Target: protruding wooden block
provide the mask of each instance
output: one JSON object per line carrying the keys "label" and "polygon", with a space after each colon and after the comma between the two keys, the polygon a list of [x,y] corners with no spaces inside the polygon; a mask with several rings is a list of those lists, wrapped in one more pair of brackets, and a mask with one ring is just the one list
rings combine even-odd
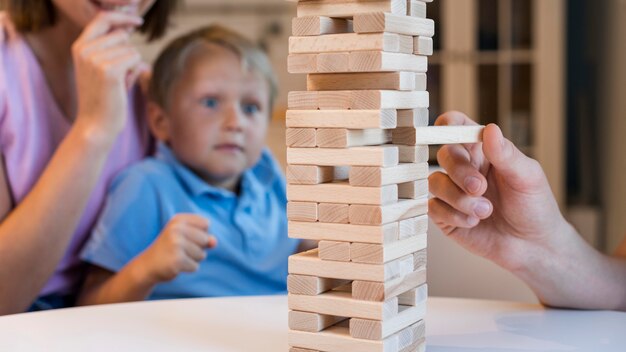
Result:
{"label": "protruding wooden block", "polygon": [[[413,259],[413,253],[425,249],[427,245],[427,235],[425,234],[418,235],[387,244],[378,244],[352,243],[350,246],[350,258],[352,262],[375,264],[380,264],[388,262],[410,254],[412,259]],[[413,260],[411,261],[411,269],[413,266]]]}
{"label": "protruding wooden block", "polygon": [[[420,321],[424,320],[426,313],[426,304],[424,301],[422,305],[416,306],[400,306],[400,310],[397,315],[387,320],[383,321],[354,318],[350,320],[350,333],[352,337],[361,339],[376,340],[381,340],[398,332]],[[406,345],[410,345],[410,341],[407,341]]]}
{"label": "protruding wooden block", "polygon": [[[305,184],[310,185],[331,182],[334,180],[339,179],[335,177],[335,170],[341,167],[306,165],[288,165],[286,175],[288,184]],[[348,171],[346,167],[342,172]]]}
{"label": "protruding wooden block", "polygon": [[428,126],[429,120],[429,112],[427,108],[419,108],[419,109],[397,110],[397,121],[398,127],[423,127]]}
{"label": "protruding wooden block", "polygon": [[319,148],[287,148],[287,164],[293,164],[331,166],[339,165],[348,166],[390,166],[397,165],[399,160],[399,150],[397,146],[372,146],[370,147],[358,147],[343,149]]}
{"label": "protruding wooden block", "polygon": [[428,108],[429,104],[429,94],[425,91],[405,91],[383,90],[355,90],[353,91],[310,91],[290,92],[288,100],[289,109],[298,110],[309,110],[322,109],[337,110],[343,109],[366,110],[391,109],[405,109]]}
{"label": "protruding wooden block", "polygon": [[292,274],[314,276],[338,279],[380,282],[384,283],[398,277],[405,276],[411,272],[413,265],[413,256],[404,257],[381,265],[373,264],[367,264],[348,262],[326,261],[319,259],[318,254],[318,248],[305,252],[296,254],[289,257],[289,273]]}
{"label": "protruding wooden block", "polygon": [[318,216],[317,203],[311,202],[288,202],[287,207],[287,218],[294,221],[317,222]]}
{"label": "protruding wooden block", "polygon": [[[290,221],[288,225],[290,238],[296,238],[314,240],[326,240],[356,242],[371,243],[390,243],[398,240],[399,232],[399,223],[395,222],[379,226],[374,226],[358,225],[342,223],[325,223],[321,222],[315,223],[311,223]],[[319,207],[320,222],[322,218],[322,202]]]}
{"label": "protruding wooden block", "polygon": [[428,58],[425,56],[421,56],[402,53],[398,53],[375,51],[361,51],[357,52],[351,52],[349,58],[349,72],[376,72],[399,71],[405,71],[421,73],[427,72]]}
{"label": "protruding wooden block", "polygon": [[428,179],[420,179],[422,180],[411,181],[413,182],[402,183],[398,184],[398,194],[400,199],[418,199],[422,198],[427,197],[429,193],[428,188]]}
{"label": "protruding wooden block", "polygon": [[316,140],[316,129],[312,128],[288,128],[286,131],[286,145],[289,147],[316,147],[317,143]]}
{"label": "protruding wooden block", "polygon": [[430,19],[413,17],[380,12],[378,13],[356,14],[354,17],[353,28],[356,33],[379,33],[383,32],[403,34],[413,36],[433,37],[435,30],[434,21]]}
{"label": "protruding wooden block", "polygon": [[401,163],[419,163],[428,162],[429,158],[429,150],[428,146],[422,145],[414,146],[410,146],[398,145],[399,151],[399,159]]}
{"label": "protruding wooden block", "polygon": [[421,235],[426,235],[428,228],[428,215],[423,215],[417,217],[406,219],[399,222],[399,239],[402,240],[411,237]]}
{"label": "protruding wooden block", "polygon": [[451,144],[474,143],[478,143],[482,142],[482,133],[485,126],[431,126],[425,127],[406,128],[404,127],[393,130],[393,143],[407,145],[432,145]]}
{"label": "protruding wooden block", "polygon": [[424,37],[414,37],[413,50],[413,54],[420,55],[429,56],[433,55],[434,51],[434,44],[432,38]]}
{"label": "protruding wooden block", "polygon": [[349,72],[349,53],[339,52],[341,53],[321,53],[317,54],[316,68],[314,72]]}
{"label": "protruding wooden block", "polygon": [[379,225],[402,220],[426,214],[428,209],[428,198],[413,200],[401,200],[393,204],[379,206],[373,205],[350,205],[349,216],[351,224],[372,225]]}
{"label": "protruding wooden block", "polygon": [[357,300],[382,301],[391,297],[395,297],[411,289],[422,285],[426,283],[426,268],[424,267],[406,275],[391,279],[385,282],[378,282],[359,280],[352,281],[352,297]]}
{"label": "protruding wooden block", "polygon": [[427,90],[427,75],[424,73],[416,73],[415,76],[415,86],[416,86],[415,90],[422,91]]}
{"label": "protruding wooden block", "polygon": [[331,129],[317,129],[317,146],[325,148],[343,148],[363,146],[378,145],[385,144],[391,141],[391,130],[375,129],[352,129],[335,128]]}
{"label": "protruding wooden block", "polygon": [[300,73],[304,73],[317,72],[317,54],[293,54],[288,56],[288,72],[295,74]]}
{"label": "protruding wooden block", "polygon": [[313,332],[318,332],[323,330],[328,327],[336,324],[347,319],[344,317],[307,312],[295,311],[289,311],[289,316],[288,320],[289,328],[293,330]]}
{"label": "protruding wooden block", "polygon": [[349,178],[350,185],[354,186],[369,187],[377,187],[394,184],[398,184],[427,178],[429,170],[427,163],[406,163],[386,168],[376,167],[359,167],[355,166],[350,169]]}
{"label": "protruding wooden block", "polygon": [[385,72],[363,73],[343,73],[321,74],[311,74],[307,76],[307,89],[311,91],[336,90],[404,90],[408,91],[417,90],[426,90],[424,89],[417,89],[416,85],[417,81],[415,72]]}
{"label": "protruding wooden block", "polygon": [[319,184],[320,185],[287,185],[287,200],[292,201],[326,203],[334,202],[342,204],[359,204],[382,205],[389,204],[397,202],[398,198],[397,185],[390,185],[378,187],[358,187],[350,186],[348,182],[339,181],[339,182]]}
{"label": "protruding wooden block", "polygon": [[296,54],[338,52],[369,51],[401,52],[401,47],[406,48],[406,45],[401,46],[401,40],[400,35],[393,33],[370,33],[366,34],[348,33],[343,33],[339,34],[332,34],[320,36],[293,36],[289,38],[289,54]]}
{"label": "protruding wooden block", "polygon": [[324,240],[319,242],[318,249],[319,247],[319,258],[323,260],[328,260],[348,262],[350,261],[350,242],[328,241]]}
{"label": "protruding wooden block", "polygon": [[405,306],[417,306],[425,303],[427,299],[428,295],[428,287],[426,283],[416,288],[411,289],[404,293],[398,295],[399,304]]}
{"label": "protruding wooden block", "polygon": [[334,0],[310,0],[298,2],[297,13],[297,17],[314,16],[324,16],[336,18],[352,18],[354,14],[376,12],[387,12],[400,15],[407,14],[407,7],[406,0],[375,0],[371,1],[349,0],[338,2]]}
{"label": "protruding wooden block", "polygon": [[286,124],[288,128],[292,127],[331,128],[367,129],[370,128],[391,129],[397,127],[397,115],[396,110],[386,109],[388,110],[288,110],[286,114]]}
{"label": "protruding wooden block", "polygon": [[288,303],[289,309],[294,310],[346,317],[352,317],[368,319],[381,320],[390,318],[398,314],[398,300],[396,296],[383,302],[363,301],[353,300],[349,292],[333,291],[329,291],[315,296],[288,294]]}
{"label": "protruding wooden block", "polygon": [[297,36],[316,36],[329,34],[348,33],[353,31],[352,25],[352,21],[344,19],[331,18],[322,16],[310,16],[306,17],[297,17],[292,19],[292,35]]}
{"label": "protruding wooden block", "polygon": [[293,294],[308,295],[316,295],[350,283],[350,280],[343,280],[301,275],[288,275],[287,281],[288,291]]}
{"label": "protruding wooden block", "polygon": [[409,16],[421,18],[426,18],[427,16],[427,7],[425,1],[415,0],[407,0],[407,13]]}
{"label": "protruding wooden block", "polygon": [[334,223],[345,224],[349,223],[349,204],[327,203],[320,203],[318,207],[319,211],[319,221],[322,223]]}
{"label": "protruding wooden block", "polygon": [[319,107],[319,101],[317,92],[292,91],[288,93],[288,105],[289,109],[298,110],[317,110]]}

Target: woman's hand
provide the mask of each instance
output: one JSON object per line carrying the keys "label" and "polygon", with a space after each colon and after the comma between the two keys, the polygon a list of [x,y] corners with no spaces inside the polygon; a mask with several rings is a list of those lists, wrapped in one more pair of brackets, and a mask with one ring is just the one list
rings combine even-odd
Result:
{"label": "woman's hand", "polygon": [[72,48],[73,57],[76,69],[76,77],[78,96],[78,113],[76,124],[86,128],[90,135],[110,143],[124,127],[127,119],[128,103],[128,88],[144,69],[139,52],[130,44],[129,37],[132,29],[142,24],[143,20],[139,17],[117,12],[103,12],[98,15],[85,29]]}

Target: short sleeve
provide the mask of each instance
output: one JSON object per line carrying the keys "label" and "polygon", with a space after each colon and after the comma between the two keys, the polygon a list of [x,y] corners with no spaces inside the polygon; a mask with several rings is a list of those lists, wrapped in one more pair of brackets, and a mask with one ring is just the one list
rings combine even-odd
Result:
{"label": "short sleeve", "polygon": [[102,212],[95,226],[91,237],[81,253],[81,259],[92,264],[114,272],[118,271],[151,244],[161,231],[161,224],[157,188],[136,168],[132,168],[122,173],[112,183]]}

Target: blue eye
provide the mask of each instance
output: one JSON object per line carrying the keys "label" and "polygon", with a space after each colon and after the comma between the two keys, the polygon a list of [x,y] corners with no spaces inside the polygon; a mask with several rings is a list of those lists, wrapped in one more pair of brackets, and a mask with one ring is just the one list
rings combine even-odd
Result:
{"label": "blue eye", "polygon": [[260,110],[259,106],[256,104],[244,104],[243,106],[243,110],[246,115],[252,115],[258,113]]}
{"label": "blue eye", "polygon": [[207,108],[213,109],[217,108],[218,104],[218,100],[215,98],[206,98],[202,100],[202,105]]}

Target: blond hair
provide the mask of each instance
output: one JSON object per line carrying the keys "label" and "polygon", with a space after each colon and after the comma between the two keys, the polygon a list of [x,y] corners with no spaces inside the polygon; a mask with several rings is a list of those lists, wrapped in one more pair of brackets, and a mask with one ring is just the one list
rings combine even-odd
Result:
{"label": "blond hair", "polygon": [[234,52],[240,59],[244,69],[251,69],[261,74],[267,82],[270,89],[270,112],[277,94],[278,87],[277,80],[267,55],[262,51],[260,47],[241,35],[224,27],[217,25],[212,25],[195,30],[172,41],[160,54],[155,63],[149,89],[149,99],[164,108],[168,108],[170,89],[183,72],[190,56],[199,45],[206,44],[216,44]]}

